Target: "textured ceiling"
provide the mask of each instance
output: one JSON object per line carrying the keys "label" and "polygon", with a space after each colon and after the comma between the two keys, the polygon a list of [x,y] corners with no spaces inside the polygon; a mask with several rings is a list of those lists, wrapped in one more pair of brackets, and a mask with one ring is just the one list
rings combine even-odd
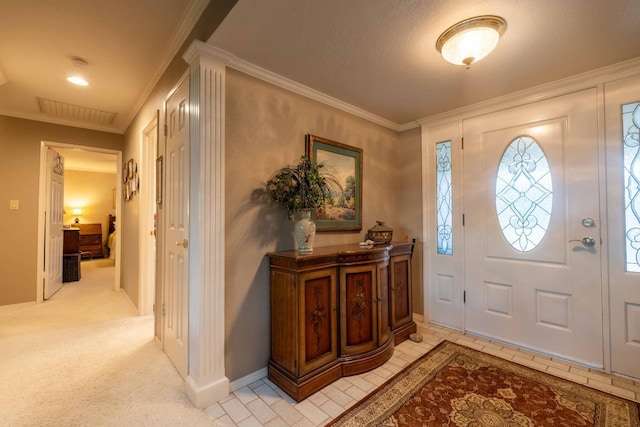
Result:
{"label": "textured ceiling", "polygon": [[[207,42],[244,60],[401,125],[441,112],[581,73],[640,56],[640,0],[392,0],[240,0]],[[468,69],[445,62],[434,47],[438,36],[451,25],[466,18],[487,14],[498,15],[506,19],[508,28],[494,52]]]}
{"label": "textured ceiling", "polygon": [[[239,0],[208,42],[247,61],[400,125],[445,111],[640,56],[640,0]],[[124,131],[209,0],[0,0],[0,114],[120,133]],[[469,70],[446,63],[435,49],[435,41],[442,31],[460,20],[483,14],[501,15],[509,25],[496,50]],[[82,56],[90,62],[84,71],[92,82],[88,88],[73,87],[64,80],[75,69],[69,56]]]}
{"label": "textured ceiling", "polygon": [[[208,0],[0,0],[0,114],[119,133],[123,133],[169,62],[174,56],[205,7]],[[65,78],[72,73],[83,73],[90,82],[88,88],[70,85]],[[88,60],[88,66],[81,69],[74,66],[70,59],[74,55]]]}

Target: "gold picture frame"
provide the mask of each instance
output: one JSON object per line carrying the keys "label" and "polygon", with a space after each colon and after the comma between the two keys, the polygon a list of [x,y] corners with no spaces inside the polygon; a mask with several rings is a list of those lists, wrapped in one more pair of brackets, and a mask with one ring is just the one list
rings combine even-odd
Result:
{"label": "gold picture frame", "polygon": [[326,205],[324,210],[316,213],[314,219],[317,231],[362,231],[362,164],[363,149],[358,148],[313,135],[309,134],[305,138],[305,148],[306,154],[313,163],[323,163],[326,173],[332,175],[340,182],[342,189],[340,194],[336,193],[330,202]]}

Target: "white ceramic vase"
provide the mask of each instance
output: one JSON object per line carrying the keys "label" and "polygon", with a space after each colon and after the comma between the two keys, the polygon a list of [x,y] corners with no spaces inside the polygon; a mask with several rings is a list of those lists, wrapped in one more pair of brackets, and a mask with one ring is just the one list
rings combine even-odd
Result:
{"label": "white ceramic vase", "polygon": [[316,224],[311,218],[311,210],[305,209],[298,212],[295,216],[294,235],[297,245],[298,252],[303,253],[308,253],[313,251],[313,246],[316,230]]}

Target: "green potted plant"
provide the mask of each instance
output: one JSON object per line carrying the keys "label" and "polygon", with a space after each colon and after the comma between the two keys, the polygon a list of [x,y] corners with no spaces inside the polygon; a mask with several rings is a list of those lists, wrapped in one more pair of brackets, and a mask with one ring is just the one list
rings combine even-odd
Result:
{"label": "green potted plant", "polygon": [[266,187],[272,198],[283,206],[286,210],[290,219],[295,219],[294,233],[297,243],[297,251],[302,252],[312,252],[316,228],[311,216],[312,211],[324,208],[326,202],[332,198],[332,190],[341,188],[337,179],[332,175],[325,172],[323,163],[314,163],[304,154],[296,165],[290,165],[279,169],[268,179]]}

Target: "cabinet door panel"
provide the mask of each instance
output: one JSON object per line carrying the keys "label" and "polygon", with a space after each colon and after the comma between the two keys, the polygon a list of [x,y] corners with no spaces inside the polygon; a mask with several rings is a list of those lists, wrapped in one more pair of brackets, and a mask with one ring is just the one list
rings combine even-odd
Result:
{"label": "cabinet door panel", "polygon": [[300,275],[300,307],[304,310],[304,314],[301,318],[302,322],[300,330],[302,335],[301,339],[303,344],[300,349],[300,370],[301,374],[308,372],[337,358],[337,325],[336,302],[336,273],[334,269]]}
{"label": "cabinet door panel", "polygon": [[298,339],[298,311],[297,307],[298,295],[296,284],[298,276],[290,272],[277,270],[273,269],[270,275],[271,311],[271,359],[276,362],[290,373],[296,375],[298,367],[297,358],[298,350],[300,346]]}
{"label": "cabinet door panel", "polygon": [[371,264],[366,266],[348,267],[341,268],[341,277],[340,281],[341,291],[341,335],[342,353],[351,354],[369,350],[377,347],[375,302],[376,296],[376,266]]}
{"label": "cabinet door panel", "polygon": [[411,280],[410,257],[407,255],[392,258],[391,265],[392,270],[391,273],[391,316],[392,328],[394,329],[406,323],[411,321],[412,316],[411,295]]}
{"label": "cabinet door panel", "polygon": [[390,338],[391,332],[389,310],[390,310],[389,303],[389,263],[378,264],[378,288],[377,293],[378,329],[379,345],[385,342]]}

